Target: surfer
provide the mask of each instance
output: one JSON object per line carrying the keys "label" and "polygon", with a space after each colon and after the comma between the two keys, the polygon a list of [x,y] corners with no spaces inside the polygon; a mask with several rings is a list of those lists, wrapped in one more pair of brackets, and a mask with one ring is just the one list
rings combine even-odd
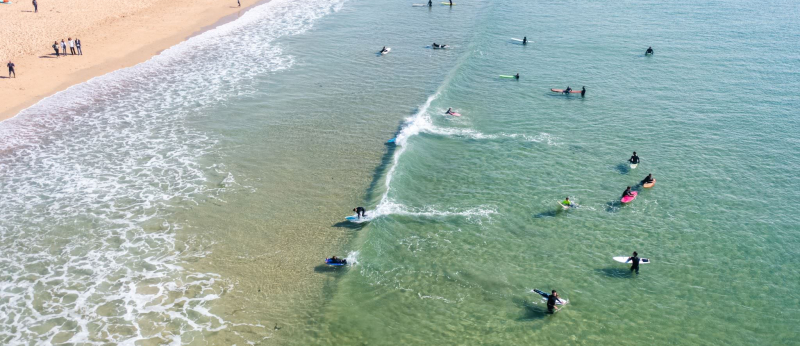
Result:
{"label": "surfer", "polygon": [[387,49],[385,45],[380,52],[381,53],[387,52]]}
{"label": "surfer", "polygon": [[569,207],[573,205],[573,204],[569,199],[569,197],[565,197],[567,198],[562,202],[560,203],[564,206]]}
{"label": "surfer", "polygon": [[558,294],[556,290],[552,290],[552,291],[548,298],[547,299],[547,308],[549,313],[553,313],[559,309],[556,307],[556,303],[560,300],[558,296]]}
{"label": "surfer", "polygon": [[627,197],[631,197],[635,196],[633,195],[631,190],[631,186],[628,186],[624,192],[623,191],[622,198]]}
{"label": "surfer", "polygon": [[631,261],[632,265],[630,269],[632,273],[634,270],[637,274],[639,274],[639,267],[640,259],[638,256],[637,252],[634,251],[632,256],[627,259],[626,262]]}
{"label": "surfer", "polygon": [[635,151],[634,151],[629,161],[632,164],[638,164],[640,162],[640,158],[637,155]]}
{"label": "surfer", "polygon": [[12,73],[14,76],[14,78],[16,78],[15,69],[15,64],[11,61],[9,60],[7,64],[8,69],[9,73],[9,78],[11,78]]}
{"label": "surfer", "polygon": [[428,3],[428,7],[432,7],[432,0],[429,0]]}
{"label": "surfer", "polygon": [[362,207],[358,207],[353,209],[353,211],[357,213],[358,220],[359,219],[363,217],[366,217],[366,210]]}
{"label": "surfer", "polygon": [[571,87],[568,86],[563,92],[563,93],[568,94],[572,91]]}
{"label": "surfer", "polygon": [[651,55],[655,52],[653,51],[652,47],[649,47],[646,51],[646,53],[644,54],[649,55],[647,54]]}
{"label": "surfer", "polygon": [[645,184],[650,183],[654,181],[654,178],[653,178],[651,173],[649,174],[641,181],[641,184]]}
{"label": "surfer", "polygon": [[453,6],[453,1],[451,0],[449,0],[449,6]]}
{"label": "surfer", "polygon": [[522,44],[525,45],[527,44],[527,39],[526,35],[523,39]]}
{"label": "surfer", "polygon": [[585,95],[586,91],[585,86],[583,86],[581,92],[581,97],[585,97]]}
{"label": "surfer", "polygon": [[518,73],[513,77],[518,80],[520,77],[519,73]]}

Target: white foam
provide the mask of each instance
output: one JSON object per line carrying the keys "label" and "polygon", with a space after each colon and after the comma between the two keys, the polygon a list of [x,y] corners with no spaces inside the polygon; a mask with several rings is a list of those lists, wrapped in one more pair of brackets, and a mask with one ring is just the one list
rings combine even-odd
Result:
{"label": "white foam", "polygon": [[[143,339],[160,338],[160,343],[180,345],[235,325],[212,313],[209,304],[231,287],[220,275],[185,271],[181,265],[186,258],[207,256],[209,246],[192,237],[185,243],[176,244],[175,233],[183,226],[170,218],[178,208],[190,208],[210,198],[222,199],[220,194],[242,188],[236,182],[235,173],[218,164],[200,164],[200,158],[213,161],[217,138],[186,125],[191,120],[205,115],[208,108],[253,91],[253,79],[291,67],[293,61],[275,41],[281,37],[306,32],[315,20],[342,7],[343,0],[304,2],[275,0],[246,12],[241,18],[192,38],[139,65],[101,76],[53,95],[0,124],[0,266],[0,339],[5,344],[49,344],[63,342],[98,345],[105,344],[133,345]],[[249,326],[262,330],[265,335],[241,336],[243,342],[252,343],[268,338],[266,328],[257,324]]]}

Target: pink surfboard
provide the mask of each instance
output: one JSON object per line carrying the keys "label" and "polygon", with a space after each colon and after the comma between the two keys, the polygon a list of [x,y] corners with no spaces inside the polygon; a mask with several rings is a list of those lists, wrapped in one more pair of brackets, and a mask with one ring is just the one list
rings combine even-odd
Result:
{"label": "pink surfboard", "polygon": [[[564,91],[564,89],[551,89],[552,92],[563,93]],[[581,90],[571,90],[570,93],[581,93]]]}
{"label": "pink surfboard", "polygon": [[450,113],[444,113],[447,114],[454,116],[461,116],[461,114],[460,113],[452,112]]}
{"label": "pink surfboard", "polygon": [[632,196],[626,196],[621,198],[621,203],[625,204],[628,203],[632,202],[636,197],[638,193],[639,192],[633,191],[632,192]]}

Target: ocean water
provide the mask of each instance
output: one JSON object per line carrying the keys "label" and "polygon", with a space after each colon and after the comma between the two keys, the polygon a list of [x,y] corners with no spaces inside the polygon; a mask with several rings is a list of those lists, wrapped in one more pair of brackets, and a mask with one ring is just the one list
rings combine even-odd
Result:
{"label": "ocean water", "polygon": [[[232,22],[189,39],[145,63],[92,80],[50,97],[0,127],[0,344],[357,344],[754,345],[796,345],[800,319],[799,222],[797,175],[800,141],[797,119],[800,55],[797,5],[786,1],[617,2],[583,1],[460,1],[454,6],[412,7],[410,1],[300,1],[272,0]],[[571,302],[555,315],[548,314],[535,289],[556,289]],[[610,258],[634,252],[652,260],[636,276]],[[343,221],[355,205],[364,205],[374,219],[360,225]],[[331,254],[349,257],[351,265],[333,270],[320,263]],[[620,205],[619,196],[629,184],[640,194],[632,204]],[[589,90],[585,98],[549,92],[567,86]],[[651,190],[636,185],[649,172],[658,180]],[[567,195],[581,207],[565,211],[556,204]],[[636,150],[643,162],[634,170],[624,162]],[[430,50],[431,42],[450,44],[451,50]],[[510,39],[524,36],[533,42],[523,47]],[[387,56],[375,54],[383,45],[393,48]],[[444,116],[450,106],[463,116]],[[519,72],[521,80],[497,78]],[[649,45],[656,54],[643,56]]]}

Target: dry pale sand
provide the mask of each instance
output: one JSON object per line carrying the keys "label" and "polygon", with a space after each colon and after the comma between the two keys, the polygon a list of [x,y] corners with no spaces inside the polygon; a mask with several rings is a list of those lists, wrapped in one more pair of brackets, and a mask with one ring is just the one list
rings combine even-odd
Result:
{"label": "dry pale sand", "polygon": [[[192,34],[216,23],[225,17],[241,15],[246,8],[265,0],[241,0],[242,8],[237,7],[236,0],[215,1],[211,0],[105,0],[99,1],[77,0],[38,0],[39,13],[34,13],[32,2],[27,0],[16,1],[9,4],[0,4],[0,91],[0,120],[7,119],[44,98],[70,86],[109,72],[145,61],[159,52],[184,40]],[[51,46],[55,41],[69,38],[80,38],[84,55],[76,56],[56,57]],[[15,63],[17,78],[8,78],[6,63],[10,60]]]}

